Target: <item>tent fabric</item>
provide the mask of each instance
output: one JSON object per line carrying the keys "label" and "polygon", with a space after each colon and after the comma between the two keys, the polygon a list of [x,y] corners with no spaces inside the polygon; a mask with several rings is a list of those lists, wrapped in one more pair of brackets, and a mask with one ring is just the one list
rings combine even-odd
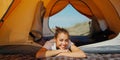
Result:
{"label": "tent fabric", "polygon": [[90,10],[88,6],[87,5],[86,6],[84,2],[77,0],[69,0],[71,5],[79,12],[88,17],[94,16],[93,15]]}
{"label": "tent fabric", "polygon": [[[11,11],[15,11],[14,10],[20,2],[22,0],[11,0],[11,6],[8,7],[11,7],[6,10],[3,11],[6,11],[6,14],[2,14],[6,16],[2,16],[4,17],[0,19],[4,20],[3,21],[7,19],[7,17],[13,12]],[[1,27],[3,23],[0,23],[0,27]],[[1,0],[1,1],[2,1],[3,0]],[[3,6],[4,6],[4,5],[3,4]]]}
{"label": "tent fabric", "polygon": [[116,11],[120,17],[120,6],[119,8],[120,4],[120,0],[114,0],[116,1],[112,0],[109,0],[113,6],[116,10]]}
{"label": "tent fabric", "polygon": [[[68,4],[71,4],[75,9],[89,17],[93,16],[92,15],[92,14],[87,6],[82,2],[78,0],[73,0],[75,1],[71,0],[67,1],[69,0],[61,0],[59,1],[55,1],[57,2],[53,4],[56,4],[54,5],[50,14],[50,16],[51,16],[59,12],[65,8]],[[62,4],[62,5],[61,6],[61,4]]]}
{"label": "tent fabric", "polygon": [[[50,16],[52,16],[57,13],[61,11],[63,9],[68,5],[68,2],[65,0],[61,0],[63,1],[56,1],[56,3],[54,4],[52,9],[51,10]],[[62,4],[62,5],[61,6],[61,4]]]}
{"label": "tent fabric", "polygon": [[[87,6],[88,5],[86,5],[82,2],[78,0],[73,0],[75,1],[71,0],[67,1],[69,0],[58,0],[60,1],[55,1],[57,2],[53,3],[55,5],[51,6],[53,7],[51,10],[50,16],[51,16],[59,12],[65,8],[68,4],[71,4],[75,9],[89,17],[93,16],[92,15],[92,14]],[[61,6],[61,4],[62,4],[62,5]]]}
{"label": "tent fabric", "polygon": [[[120,20],[118,15],[117,14],[115,10],[109,1],[110,0],[104,0],[104,2],[100,1],[96,0],[98,1],[94,0],[93,0],[96,4],[96,6],[98,6],[100,10],[106,21],[108,26],[109,26],[110,30],[111,30],[118,34],[120,30],[120,28],[116,27],[120,25],[120,24],[117,23],[120,23]],[[102,4],[101,5],[101,3],[102,3]],[[108,11],[108,9],[109,9],[109,10]]]}
{"label": "tent fabric", "polygon": [[94,16],[92,17],[90,18],[92,18],[92,22],[89,23],[90,27],[90,33],[92,37],[92,34],[96,33],[100,31],[101,31],[99,24],[96,17]]}
{"label": "tent fabric", "polygon": [[87,1],[82,0],[87,6],[88,4],[88,6],[91,11],[91,12],[93,15],[94,16],[98,19],[104,19],[103,15],[102,15],[100,10],[99,7],[97,7],[94,1],[86,0]]}
{"label": "tent fabric", "polygon": [[7,0],[9,1],[1,0],[0,1],[0,5],[1,3],[0,10],[0,18],[1,20],[4,14],[5,14],[7,10],[10,6],[12,4],[13,0]]}
{"label": "tent fabric", "polygon": [[26,0],[20,0],[22,1],[18,4],[20,5],[17,5],[13,12],[10,14],[4,22],[4,23],[0,29],[0,45],[15,44],[25,44],[29,43],[30,45],[31,41],[32,40],[28,40],[30,29],[31,31],[32,22],[33,22],[36,9],[36,7],[38,3],[40,0],[28,0],[30,1]]}
{"label": "tent fabric", "polygon": [[17,6],[17,4],[18,6],[21,0],[13,0],[12,6],[8,9],[10,9],[7,13],[3,19],[3,20],[7,19],[7,17],[11,14],[9,13],[13,13],[11,12],[14,11],[14,10]]}
{"label": "tent fabric", "polygon": [[12,5],[13,0],[9,0],[5,2],[4,1],[6,0],[0,0],[0,5],[1,3],[0,8],[0,27],[1,27],[3,23],[3,19],[10,6]]}
{"label": "tent fabric", "polygon": [[42,27],[44,12],[45,14],[45,7],[43,6],[43,2],[41,1],[37,4],[37,8],[36,9],[34,18],[33,23],[31,29],[30,34],[34,35],[30,37],[34,37],[32,38],[36,41],[42,38],[42,31],[43,25]]}

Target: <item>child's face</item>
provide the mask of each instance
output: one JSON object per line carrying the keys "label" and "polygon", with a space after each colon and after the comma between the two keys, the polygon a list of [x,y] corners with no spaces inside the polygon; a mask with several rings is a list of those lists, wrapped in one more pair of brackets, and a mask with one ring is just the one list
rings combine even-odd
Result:
{"label": "child's face", "polygon": [[56,44],[59,49],[66,49],[69,43],[69,39],[68,35],[64,33],[60,33],[60,35],[59,33],[56,39]]}

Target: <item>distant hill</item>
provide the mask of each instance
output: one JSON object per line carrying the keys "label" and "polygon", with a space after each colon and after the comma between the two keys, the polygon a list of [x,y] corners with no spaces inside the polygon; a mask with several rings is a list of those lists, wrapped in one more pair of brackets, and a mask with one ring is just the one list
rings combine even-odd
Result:
{"label": "distant hill", "polygon": [[[83,22],[85,23],[79,23],[73,26],[65,28],[66,29],[69,31],[70,35],[88,35],[89,33],[89,29],[90,31],[88,22]],[[54,28],[50,30],[52,30],[54,33],[55,29]]]}

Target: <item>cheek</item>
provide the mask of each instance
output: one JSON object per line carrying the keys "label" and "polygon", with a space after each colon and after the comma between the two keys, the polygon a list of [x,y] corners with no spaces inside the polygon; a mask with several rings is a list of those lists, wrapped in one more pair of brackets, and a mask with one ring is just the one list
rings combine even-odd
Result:
{"label": "cheek", "polygon": [[62,43],[60,41],[56,41],[56,44],[59,45]]}
{"label": "cheek", "polygon": [[70,43],[66,42],[66,46],[67,45]]}

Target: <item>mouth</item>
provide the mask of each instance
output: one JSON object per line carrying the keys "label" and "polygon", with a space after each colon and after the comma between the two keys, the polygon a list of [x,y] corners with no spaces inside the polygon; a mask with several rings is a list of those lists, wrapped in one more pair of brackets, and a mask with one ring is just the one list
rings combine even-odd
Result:
{"label": "mouth", "polygon": [[66,49],[66,46],[61,46],[62,49]]}

